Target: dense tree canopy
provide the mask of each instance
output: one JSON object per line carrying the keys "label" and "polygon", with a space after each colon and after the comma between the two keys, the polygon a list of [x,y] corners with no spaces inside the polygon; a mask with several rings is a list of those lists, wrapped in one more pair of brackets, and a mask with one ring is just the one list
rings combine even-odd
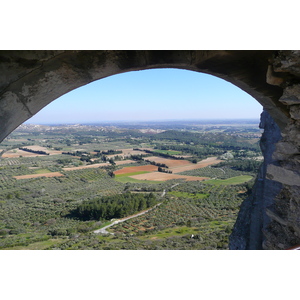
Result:
{"label": "dense tree canopy", "polygon": [[153,193],[146,194],[125,192],[127,193],[111,196],[96,198],[90,201],[86,201],[80,204],[74,212],[74,215],[79,218],[85,220],[102,220],[114,218],[121,218],[133,214],[137,212],[153,206],[157,203],[157,199]]}

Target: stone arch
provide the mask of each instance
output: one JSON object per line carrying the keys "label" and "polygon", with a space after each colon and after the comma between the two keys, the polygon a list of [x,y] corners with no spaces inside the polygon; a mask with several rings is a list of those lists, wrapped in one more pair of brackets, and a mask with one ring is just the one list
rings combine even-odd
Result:
{"label": "stone arch", "polygon": [[2,67],[0,89],[1,128],[0,141],[14,129],[56,98],[74,89],[91,82],[108,76],[125,72],[153,68],[178,68],[207,73],[227,80],[247,92],[263,105],[281,127],[286,125],[288,117],[284,105],[278,101],[283,92],[281,87],[268,84],[266,80],[269,62],[274,54],[272,51],[0,51],[0,60]]}
{"label": "stone arch", "polygon": [[[276,195],[271,194],[265,195],[260,190],[260,195],[252,199],[253,204],[260,197],[271,197],[272,201],[265,202],[261,200],[255,210],[249,207],[245,210],[252,221],[248,224],[238,221],[232,240],[232,248],[241,249],[258,249],[262,248],[263,241],[266,248],[283,248],[297,242],[300,237],[300,227],[297,220],[298,204],[296,200],[291,202],[290,197],[296,198],[298,191],[293,187],[298,187],[300,183],[298,154],[299,146],[295,137],[300,137],[299,87],[300,79],[299,51],[224,51],[219,50],[203,51],[186,50],[180,51],[148,51],[144,50],[132,51],[0,51],[0,124],[1,128],[0,137],[0,142],[18,126],[28,119],[49,103],[67,92],[96,80],[119,73],[155,68],[180,68],[210,74],[226,80],[239,87],[260,102],[269,115],[264,115],[262,125],[267,133],[270,126],[276,134],[276,139],[272,138],[272,129],[265,137],[263,144],[267,145],[271,139],[273,144],[277,142],[277,148],[273,156],[274,147],[265,147],[265,162],[261,172],[261,181],[274,184],[264,186],[264,192],[273,188]],[[278,196],[285,199],[279,203],[290,201],[290,207],[280,210],[273,208],[278,204],[274,199]],[[275,237],[278,231],[283,232],[280,241]],[[285,137],[281,139],[280,130]],[[275,222],[273,227],[269,225]],[[266,231],[263,236],[262,230]]]}

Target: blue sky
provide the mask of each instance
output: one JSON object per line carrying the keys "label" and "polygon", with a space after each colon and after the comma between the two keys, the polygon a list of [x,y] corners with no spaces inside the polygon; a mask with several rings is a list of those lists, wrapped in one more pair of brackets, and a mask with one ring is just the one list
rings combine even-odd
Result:
{"label": "blue sky", "polygon": [[153,69],[148,70],[129,72],[108,77],[89,84],[72,91],[55,100],[26,122],[33,124],[80,123],[111,121],[138,121],[161,120],[212,119],[238,119],[249,118],[258,119],[263,107],[252,97],[237,87],[219,78],[209,75],[186,70],[172,69]]}

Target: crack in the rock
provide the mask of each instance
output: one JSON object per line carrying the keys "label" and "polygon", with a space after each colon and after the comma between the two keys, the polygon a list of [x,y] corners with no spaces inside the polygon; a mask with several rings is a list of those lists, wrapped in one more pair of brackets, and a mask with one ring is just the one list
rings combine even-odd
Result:
{"label": "crack in the rock", "polygon": [[34,114],[31,112],[29,108],[23,100],[19,98],[19,100],[23,105],[27,111],[30,115],[32,117]]}

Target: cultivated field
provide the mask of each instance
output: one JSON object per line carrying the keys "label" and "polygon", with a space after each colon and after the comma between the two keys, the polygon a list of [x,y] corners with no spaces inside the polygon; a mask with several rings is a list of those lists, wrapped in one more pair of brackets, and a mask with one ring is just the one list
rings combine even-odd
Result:
{"label": "cultivated field", "polygon": [[147,165],[143,166],[131,167],[126,167],[122,169],[118,170],[114,172],[115,175],[119,175],[124,174],[138,172],[145,172],[143,171],[150,172],[157,171],[158,167],[153,165]]}
{"label": "cultivated field", "polygon": [[97,164],[87,165],[83,166],[73,167],[66,167],[62,169],[65,171],[71,171],[83,169],[96,168],[106,166],[111,164],[109,163],[99,163]]}
{"label": "cultivated field", "polygon": [[131,160],[124,160],[120,161],[115,161],[115,164],[118,165],[128,164],[135,163],[135,161]]}
{"label": "cultivated field", "polygon": [[[29,152],[18,149],[14,149],[6,152],[1,156],[4,158],[13,158],[22,156],[23,157],[32,157],[45,156],[44,154],[40,154],[34,153]],[[48,148],[36,145],[31,145],[33,146],[26,146],[26,148],[36,151],[44,151],[50,155],[57,155],[62,153],[62,151],[52,150]]]}
{"label": "cultivated field", "polygon": [[62,154],[62,151],[59,151],[55,150],[40,146],[36,145],[31,145],[33,146],[26,146],[26,148],[36,151],[44,151],[50,155],[57,155]]}
{"label": "cultivated field", "polygon": [[[25,125],[1,143],[0,151],[3,155],[0,160],[0,249],[86,249],[109,250],[126,249],[165,250],[228,249],[228,238],[231,233],[239,208],[253,182],[259,166],[258,160],[261,155],[258,144],[254,143],[261,133],[251,125],[248,130],[238,124],[235,128],[227,126],[220,128],[213,125],[191,124],[184,122],[184,124],[173,124],[154,124],[155,129],[148,128],[151,124],[142,125],[148,134],[137,133],[135,127],[82,125],[48,126],[33,126]],[[108,231],[113,234],[93,234],[94,231],[111,223],[109,214],[116,212],[116,218],[129,216],[154,206],[156,202],[162,203],[147,213],[114,225]],[[220,156],[228,152],[232,154],[233,160],[225,160],[218,166]],[[37,152],[42,151],[48,155],[23,151],[18,148],[23,147]],[[157,198],[144,201],[139,200],[151,194]],[[89,204],[99,200],[103,203],[92,208]],[[84,214],[83,209],[91,209],[92,214]],[[105,202],[111,197],[115,197],[114,202]],[[146,162],[147,160],[155,162],[156,166]],[[141,156],[130,158],[131,154]],[[83,212],[84,218],[77,217]],[[107,151],[112,156],[100,152]],[[132,205],[125,202],[133,200]]]}
{"label": "cultivated field", "polygon": [[172,173],[179,173],[181,172],[193,170],[203,168],[212,165],[220,163],[222,160],[217,159],[217,157],[211,157],[197,163],[197,164],[190,163],[189,165],[180,166],[178,167],[173,167],[169,169],[172,171],[174,172]]}
{"label": "cultivated field", "polygon": [[23,157],[29,157],[46,156],[44,155],[38,154],[25,151],[18,149],[13,149],[15,150],[10,150],[6,152],[1,156],[4,158],[14,158],[22,156]]}
{"label": "cultivated field", "polygon": [[210,178],[205,177],[201,177],[182,175],[170,174],[162,172],[150,172],[152,173],[148,173],[130,176],[131,178],[141,180],[161,181],[165,181],[175,179],[184,179],[187,181],[198,181],[196,180],[202,181]]}
{"label": "cultivated field", "polygon": [[[106,166],[110,165],[111,164],[107,162],[105,163],[100,163],[88,165],[86,165],[75,167],[64,167],[63,170],[66,171],[71,171],[84,169],[95,168]],[[125,164],[134,163],[134,161],[130,160],[125,160],[121,161],[115,161],[116,165],[120,165]]]}
{"label": "cultivated field", "polygon": [[30,174],[26,175],[14,176],[13,177],[18,180],[21,179],[40,178],[38,177],[56,177],[65,176],[59,172],[49,172],[51,173],[47,172],[49,173],[35,174]]}
{"label": "cultivated field", "polygon": [[[115,175],[124,175],[128,174],[128,177],[138,180],[159,181],[165,181],[173,179],[184,179],[187,181],[201,181],[209,179],[208,177],[204,177],[184,175],[171,174],[163,172],[157,172],[158,167],[153,165],[147,165],[145,166],[131,167],[127,167],[120,170],[114,172]],[[194,164],[186,160],[176,160],[168,159],[154,156],[146,158],[151,161],[155,161],[157,163],[161,163],[166,164],[173,173],[179,173],[185,171],[197,169],[205,167],[211,165],[219,163],[222,160],[219,160],[215,157],[213,157],[203,160],[196,164]],[[139,172],[146,172],[148,173],[132,174]]]}
{"label": "cultivated field", "polygon": [[145,152],[144,151],[140,151],[131,149],[117,149],[123,152],[120,154],[107,155],[108,158],[112,158],[116,156],[122,156],[124,157],[132,155],[136,155],[145,154]]}

